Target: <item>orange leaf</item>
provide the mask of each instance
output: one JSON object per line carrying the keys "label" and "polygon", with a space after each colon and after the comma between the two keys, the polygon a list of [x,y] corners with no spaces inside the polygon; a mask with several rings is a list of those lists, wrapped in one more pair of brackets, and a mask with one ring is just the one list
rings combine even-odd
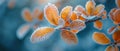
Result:
{"label": "orange leaf", "polygon": [[35,43],[46,40],[54,33],[55,29],[50,27],[43,27],[36,29],[32,34],[30,39],[32,43]]}
{"label": "orange leaf", "polygon": [[93,16],[93,14],[95,7],[96,4],[95,4],[94,0],[89,0],[86,4],[85,8],[86,6],[86,10],[89,16]]}
{"label": "orange leaf", "polygon": [[97,5],[94,11],[94,15],[98,15],[102,13],[104,10],[105,6],[101,4],[100,4],[98,5]]}
{"label": "orange leaf", "polygon": [[119,48],[117,46],[113,47],[114,46],[108,46],[105,51],[119,51]]}
{"label": "orange leaf", "polygon": [[38,20],[42,21],[44,18],[44,14],[45,13],[41,12],[38,17]]}
{"label": "orange leaf", "polygon": [[72,14],[70,18],[72,21],[76,20],[78,16],[77,15],[75,12],[76,11],[72,12]]}
{"label": "orange leaf", "polygon": [[34,8],[33,12],[32,13],[33,18],[37,18],[41,12],[39,8]]}
{"label": "orange leaf", "polygon": [[77,44],[78,42],[78,40],[75,34],[67,30],[62,30],[61,35],[62,39],[67,43],[70,44]]}
{"label": "orange leaf", "polygon": [[120,14],[120,9],[117,9],[114,14],[114,20],[115,24],[119,24],[120,22],[120,16],[119,18]]}
{"label": "orange leaf", "polygon": [[22,12],[23,19],[28,22],[32,22],[33,20],[32,15],[28,8],[25,8]]}
{"label": "orange leaf", "polygon": [[57,8],[54,4],[48,3],[48,5],[46,5],[44,9],[45,17],[48,21],[49,23],[55,26],[59,25],[58,24],[58,21],[60,17],[59,18],[59,13]]}
{"label": "orange leaf", "polygon": [[81,14],[87,16],[88,16],[88,15],[85,10],[85,8],[80,5],[77,5],[75,8],[75,12],[77,12],[77,15],[80,16]]}
{"label": "orange leaf", "polygon": [[116,2],[117,7],[120,8],[120,0],[115,0]]}
{"label": "orange leaf", "polygon": [[61,15],[61,17],[64,21],[68,21],[69,20],[72,13],[72,6],[67,6],[63,8],[60,15]]}
{"label": "orange leaf", "polygon": [[98,20],[94,22],[94,27],[100,30],[102,29],[103,23],[100,21]]}
{"label": "orange leaf", "polygon": [[84,17],[80,15],[79,18],[81,20],[85,22],[86,21],[86,17],[85,19]]}
{"label": "orange leaf", "polygon": [[73,29],[69,30],[75,34],[76,34],[80,31],[78,30],[71,30]]}
{"label": "orange leaf", "polygon": [[105,45],[110,43],[110,41],[108,37],[103,33],[99,32],[94,32],[92,37],[93,39],[96,43]]}
{"label": "orange leaf", "polygon": [[113,40],[116,42],[120,40],[120,30],[118,30],[114,32],[112,36]]}
{"label": "orange leaf", "polygon": [[115,20],[114,16],[115,14],[114,13],[116,12],[117,8],[114,8],[110,11],[109,16],[113,21]]}
{"label": "orange leaf", "polygon": [[114,27],[110,27],[108,30],[108,33],[111,34],[115,32],[116,30],[116,26],[112,26]]}
{"label": "orange leaf", "polygon": [[84,29],[85,29],[86,25],[85,22],[84,22],[80,20],[75,20],[73,21],[72,21],[70,25],[70,29],[75,30],[79,30],[80,31]]}

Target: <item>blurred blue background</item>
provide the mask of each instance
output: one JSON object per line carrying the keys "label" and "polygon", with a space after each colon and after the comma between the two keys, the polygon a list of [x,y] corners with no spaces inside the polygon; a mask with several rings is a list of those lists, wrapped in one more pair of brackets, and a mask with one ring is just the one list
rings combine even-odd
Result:
{"label": "blurred blue background", "polygon": [[[110,19],[109,20],[109,16],[108,19],[102,20],[103,24],[104,25],[102,30],[98,30],[93,27],[93,23],[88,23],[86,28],[82,31],[77,34],[79,41],[80,42],[76,45],[69,45],[64,42],[61,38],[60,36],[60,32],[59,30],[54,33],[54,35],[47,40],[46,41],[34,44],[30,42],[30,37],[33,31],[34,30],[30,30],[24,38],[25,39],[20,40],[17,38],[16,33],[17,30],[21,25],[26,23],[27,22],[23,20],[21,13],[22,10],[27,7],[28,8],[32,9],[31,10],[35,7],[36,7],[36,6],[41,8],[42,10],[44,6],[45,5],[41,6],[37,6],[36,3],[34,3],[32,2],[36,0],[16,0],[16,2],[14,8],[10,8],[9,9],[8,4],[10,0],[0,0],[0,51],[104,51],[107,46],[108,45],[100,45],[96,43],[92,40],[92,36],[93,32],[95,32],[96,31],[105,33],[108,37],[112,40],[111,36],[107,34],[107,29],[112,26],[114,25]],[[85,5],[88,0],[64,0],[67,2],[63,2],[60,7],[59,10],[60,12],[61,8],[62,8],[68,5],[70,5],[74,7],[78,5],[81,5],[85,7]],[[105,9],[106,9],[108,13],[111,9],[116,7],[115,0],[95,0],[96,4],[103,4],[105,5]],[[50,26],[43,23],[39,23],[43,26]],[[47,21],[43,21],[41,22],[46,22],[47,24]]]}

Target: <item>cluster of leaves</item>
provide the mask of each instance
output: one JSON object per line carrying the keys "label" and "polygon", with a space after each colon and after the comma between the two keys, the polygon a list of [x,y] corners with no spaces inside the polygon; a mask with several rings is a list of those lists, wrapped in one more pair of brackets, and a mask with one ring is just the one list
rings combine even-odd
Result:
{"label": "cluster of leaves", "polygon": [[60,15],[58,9],[54,4],[48,3],[48,5],[46,5],[44,9],[44,13],[45,17],[50,24],[54,26],[55,26],[55,28],[51,27],[41,27],[36,29],[33,33],[30,39],[31,39],[31,42],[35,43],[46,40],[47,39],[52,35],[53,35],[53,33],[57,30],[61,30],[61,37],[66,43],[71,44],[77,44],[78,42],[78,37],[75,35],[80,31],[81,31],[86,28],[86,24],[89,22],[94,22],[94,27],[100,30],[101,30],[103,25],[102,24],[101,20],[106,18],[106,10],[104,10],[105,6],[101,4],[100,4],[96,6],[96,2],[95,4],[94,0],[89,0],[86,4],[85,8],[80,5],[76,6],[74,10],[73,11],[73,7],[72,6],[68,6],[64,7],[60,13]]}
{"label": "cluster of leaves", "polygon": [[[40,8],[35,8],[32,13],[28,8],[26,8],[22,11],[22,15],[23,19],[28,23],[21,25],[23,26],[19,26],[21,27],[17,30],[17,36],[19,39],[23,39],[26,34],[27,34],[30,29],[35,29],[40,25],[38,24],[40,20],[41,22],[43,19],[43,12],[38,9]],[[35,23],[33,22],[36,21]]]}
{"label": "cluster of leaves", "polygon": [[[43,22],[44,17],[44,13],[37,5],[34,9],[33,7],[33,11],[29,11],[31,10],[29,8],[25,8],[23,9],[21,14],[23,18],[27,23],[20,26],[17,31],[17,35],[18,39],[23,39],[29,31],[31,29],[35,30],[35,29],[39,27],[41,25],[39,24],[42,20]],[[47,2],[49,2],[49,0],[43,0],[45,1],[41,0],[40,0],[33,1],[36,3],[37,2],[41,4],[37,4],[41,6],[43,5]],[[13,8],[15,4],[15,1],[17,0],[10,0],[9,2],[11,3],[9,4],[8,5],[9,8]],[[55,1],[54,4],[58,6],[56,7],[60,7],[60,5],[63,1],[64,0],[60,1]]]}
{"label": "cluster of leaves", "polygon": [[[99,30],[102,30],[103,23],[100,21],[106,19],[107,17],[107,13],[105,9],[105,6],[101,4],[97,5],[96,4],[94,1],[95,0],[91,0],[87,1],[87,2],[85,6],[85,9],[83,6],[79,5],[77,5],[73,10],[73,7],[71,6],[67,6],[62,9],[60,13],[60,15],[58,9],[54,4],[48,3],[48,5],[46,5],[43,12],[40,12],[39,9],[35,9],[31,15],[31,12],[27,9],[25,9],[23,13],[24,20],[25,19],[27,20],[25,21],[32,22],[34,20],[42,20],[43,18],[43,13],[45,18],[51,25],[55,26],[53,27],[42,27],[36,28],[37,27],[39,26],[36,25],[32,26],[32,27],[36,27],[35,28],[35,30],[32,34],[30,38],[31,42],[36,43],[43,41],[44,41],[50,37],[50,36],[54,34],[55,31],[60,30],[61,32],[61,37],[66,43],[71,44],[77,44],[78,42],[78,37],[76,36],[78,32],[79,32],[85,29],[86,28],[86,24],[90,22],[94,22],[94,27]],[[115,26],[109,28],[108,30],[108,34],[112,34],[112,39],[113,37],[114,42],[111,42],[111,41],[104,33],[100,32],[95,32],[93,33],[93,37],[92,37],[95,42],[99,44],[105,45],[109,45],[108,46],[106,49],[106,51],[119,51],[119,48],[118,47],[120,43],[120,18],[119,20],[120,12],[120,0],[116,0],[116,3],[118,8],[114,8],[110,11],[109,16],[115,25]],[[19,38],[21,38],[24,36],[20,34],[26,34],[26,31],[28,31],[30,26],[31,25],[27,25],[31,23],[28,23],[21,27],[19,31],[18,29],[18,33],[17,33]],[[33,19],[34,18],[36,19]]]}
{"label": "cluster of leaves", "polygon": [[115,0],[116,2],[116,4],[118,8],[114,8],[110,11],[109,16],[113,22],[114,24],[114,26],[110,27],[107,32],[108,32],[108,34],[112,35],[112,40],[113,38],[114,42],[110,41],[110,40],[104,33],[98,32],[94,32],[93,35],[93,40],[97,43],[103,45],[108,45],[108,48],[107,46],[106,51],[119,51],[118,45],[119,47],[120,45],[120,0]]}

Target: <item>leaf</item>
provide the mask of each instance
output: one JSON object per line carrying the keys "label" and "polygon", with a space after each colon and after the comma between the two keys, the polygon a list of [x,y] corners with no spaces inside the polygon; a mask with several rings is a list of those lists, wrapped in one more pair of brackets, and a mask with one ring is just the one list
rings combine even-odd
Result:
{"label": "leaf", "polygon": [[117,46],[113,47],[114,46],[108,46],[105,51],[119,51],[119,48]]}
{"label": "leaf", "polygon": [[32,43],[35,43],[40,42],[46,40],[54,33],[55,29],[50,27],[41,27],[37,29],[36,29],[32,34],[30,39]]}
{"label": "leaf", "polygon": [[8,8],[13,9],[15,7],[16,1],[17,0],[9,0],[8,4]]}
{"label": "leaf", "polygon": [[107,11],[105,10],[101,13],[103,13],[102,19],[106,19],[107,17]]}
{"label": "leaf", "polygon": [[116,44],[116,46],[120,46],[120,39],[115,42]]}
{"label": "leaf", "polygon": [[114,47],[110,46],[108,46],[105,51],[113,51]]}
{"label": "leaf", "polygon": [[99,20],[98,20],[94,22],[94,27],[100,30],[102,29],[103,23]]}
{"label": "leaf", "polygon": [[60,15],[61,15],[61,17],[64,21],[68,21],[69,20],[72,13],[72,6],[67,6],[63,8]]}
{"label": "leaf", "polygon": [[70,21],[66,21],[64,25],[64,27],[69,27],[70,25]]}
{"label": "leaf", "polygon": [[120,8],[120,0],[115,0],[117,7]]}
{"label": "leaf", "polygon": [[42,21],[44,18],[44,14],[45,13],[41,12],[38,17],[38,20]]}
{"label": "leaf", "polygon": [[41,21],[42,19],[43,21],[44,13],[38,8],[34,8],[32,15],[34,19],[37,19]]}
{"label": "leaf", "polygon": [[110,19],[114,21],[115,18],[114,17],[115,14],[114,13],[116,12],[117,8],[114,8],[112,9],[111,10],[109,13],[109,17],[112,18]]}
{"label": "leaf", "polygon": [[77,15],[80,16],[81,14],[87,16],[89,15],[87,14],[84,7],[80,5],[77,5],[75,8],[75,12],[77,12]]}
{"label": "leaf", "polygon": [[71,29],[70,31],[74,33],[75,34],[76,34],[80,31],[79,30],[75,30]]}
{"label": "leaf", "polygon": [[116,26],[113,26],[109,28],[107,32],[110,34],[113,34],[116,30]]}
{"label": "leaf", "polygon": [[33,18],[37,18],[41,12],[39,8],[34,8],[33,13],[32,11],[32,16]]}
{"label": "leaf", "polygon": [[22,16],[24,20],[28,22],[32,22],[33,20],[32,15],[29,9],[28,8],[24,8],[22,12]]}
{"label": "leaf", "polygon": [[93,0],[89,0],[86,4],[85,8],[86,6],[86,10],[89,16],[93,16],[93,14],[95,7],[96,4],[95,3]]}
{"label": "leaf", "polygon": [[97,5],[94,11],[94,15],[98,15],[102,13],[104,10],[105,6],[101,4],[100,4],[98,5]]}
{"label": "leaf", "polygon": [[30,25],[29,24],[25,24],[21,26],[20,26],[17,31],[17,38],[22,39],[23,39],[30,29]]}
{"label": "leaf", "polygon": [[86,26],[85,22],[84,22],[80,20],[76,20],[72,21],[70,25],[70,29],[75,30],[79,30],[80,31],[86,28]]}
{"label": "leaf", "polygon": [[87,19],[82,16],[79,16],[79,20],[81,20],[85,22]]}
{"label": "leaf", "polygon": [[61,35],[62,38],[66,43],[71,44],[77,44],[78,43],[78,39],[77,39],[76,35],[68,30],[62,30]]}
{"label": "leaf", "polygon": [[58,0],[54,3],[57,7],[60,7],[62,3],[62,1]]}
{"label": "leaf", "polygon": [[110,41],[108,37],[103,33],[99,32],[94,32],[92,37],[95,42],[99,44],[105,45],[110,43]]}
{"label": "leaf", "polygon": [[120,30],[118,30],[114,32],[112,36],[113,40],[116,42],[120,40]]}
{"label": "leaf", "polygon": [[49,23],[55,26],[57,26],[58,25],[58,21],[60,17],[59,18],[59,13],[57,7],[53,4],[49,3],[49,4],[45,6],[44,11],[45,17],[48,21]]}
{"label": "leaf", "polygon": [[117,9],[114,14],[115,14],[114,17],[114,21],[113,19],[114,23],[115,24],[120,24],[120,16],[119,18],[120,14],[120,9]]}
{"label": "leaf", "polygon": [[77,19],[78,17],[76,12],[74,11],[73,10],[71,17],[69,18],[73,21]]}

